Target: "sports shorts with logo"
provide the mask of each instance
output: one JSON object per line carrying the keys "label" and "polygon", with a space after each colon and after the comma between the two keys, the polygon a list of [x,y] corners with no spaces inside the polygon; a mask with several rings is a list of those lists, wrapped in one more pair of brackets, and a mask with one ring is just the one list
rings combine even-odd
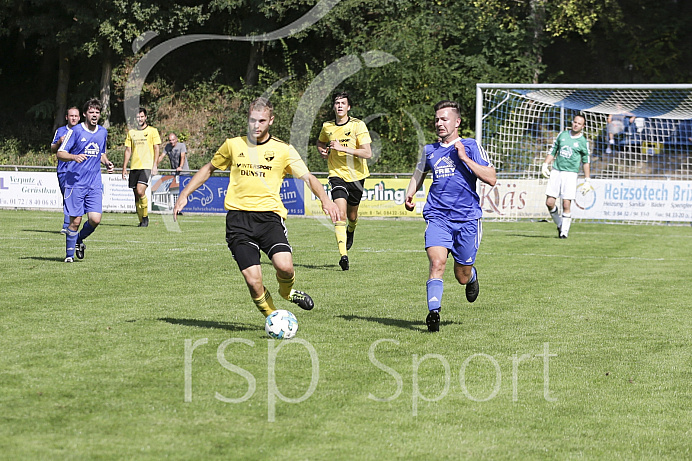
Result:
{"label": "sports shorts with logo", "polygon": [[425,242],[425,248],[437,246],[447,248],[454,258],[455,262],[464,265],[474,265],[476,256],[482,237],[482,225],[480,219],[465,221],[453,221],[437,218],[426,219]]}

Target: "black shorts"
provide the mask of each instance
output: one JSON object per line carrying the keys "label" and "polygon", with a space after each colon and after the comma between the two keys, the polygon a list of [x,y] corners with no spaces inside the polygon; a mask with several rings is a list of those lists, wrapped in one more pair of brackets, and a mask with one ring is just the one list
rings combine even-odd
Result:
{"label": "black shorts", "polygon": [[226,240],[229,248],[241,271],[251,266],[260,264],[260,249],[271,259],[274,254],[282,252],[293,252],[287,240],[287,231],[283,218],[273,212],[257,212],[232,210],[227,212],[226,223]]}
{"label": "black shorts", "polygon": [[357,206],[359,205],[363,194],[365,180],[351,182],[347,182],[339,177],[330,177],[328,178],[331,190],[331,196],[332,200],[343,198],[347,200],[348,205]]}
{"label": "black shorts", "polygon": [[137,184],[142,183],[148,186],[151,175],[151,169],[139,169],[137,170],[130,170],[129,177],[129,188],[133,189],[137,187]]}

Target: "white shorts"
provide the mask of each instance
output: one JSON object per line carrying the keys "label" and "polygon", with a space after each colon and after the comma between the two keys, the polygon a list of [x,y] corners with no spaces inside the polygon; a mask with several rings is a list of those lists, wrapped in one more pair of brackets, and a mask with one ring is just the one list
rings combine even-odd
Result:
{"label": "white shorts", "polygon": [[557,198],[561,197],[562,199],[573,200],[575,199],[578,179],[578,173],[575,172],[563,171],[553,168],[551,172],[546,191],[546,196]]}

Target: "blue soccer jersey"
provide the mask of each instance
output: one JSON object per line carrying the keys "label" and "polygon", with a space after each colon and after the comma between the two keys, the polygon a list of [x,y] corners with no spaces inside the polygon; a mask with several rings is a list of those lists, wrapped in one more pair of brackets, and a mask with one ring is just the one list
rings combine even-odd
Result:
{"label": "blue soccer jersey", "polygon": [[[67,134],[67,132],[71,130],[66,125],[58,128],[55,133],[53,140],[51,144],[57,143],[62,136]],[[57,174],[60,175],[64,174],[67,171],[69,162],[65,162],[59,159],[58,158],[57,169]]]}
{"label": "blue soccer jersey", "polygon": [[[454,221],[468,221],[482,218],[482,210],[479,203],[479,196],[476,190],[477,176],[460,160],[454,144],[456,140],[448,144],[436,143],[426,145],[424,151],[424,165],[419,165],[419,169],[425,172],[432,171],[433,179],[423,212],[424,219],[442,218]],[[485,150],[473,139],[464,139],[458,138],[464,146],[467,156],[472,160],[482,166],[490,166],[491,162]]]}
{"label": "blue soccer jersey", "polygon": [[107,130],[98,124],[94,132],[87,130],[85,123],[80,123],[68,132],[59,150],[67,152],[74,155],[85,154],[88,158],[80,163],[73,161],[68,162],[68,168],[65,175],[65,187],[92,187],[101,185],[101,155],[106,152]]}

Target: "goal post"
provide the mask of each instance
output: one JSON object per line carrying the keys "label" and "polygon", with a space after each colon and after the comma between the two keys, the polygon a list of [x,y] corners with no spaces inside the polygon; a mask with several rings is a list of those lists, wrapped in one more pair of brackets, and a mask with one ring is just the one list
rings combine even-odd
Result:
{"label": "goal post", "polygon": [[[610,192],[615,187],[636,188],[655,187],[646,183],[631,183],[626,181],[669,181],[680,188],[669,192],[671,203],[664,205],[648,203],[639,207],[636,193],[630,203],[621,200],[618,205],[623,211],[610,217],[612,211],[593,219],[636,221],[692,221],[692,201],[686,198],[692,175],[692,84],[651,84],[647,85],[585,84],[481,84],[477,85],[476,108],[476,140],[485,148],[496,167],[499,181],[526,181],[525,187],[537,190],[526,190],[523,199],[511,190],[494,190],[487,200],[498,199],[497,209],[509,203],[505,218],[534,217],[545,214],[543,204],[531,211],[518,212],[516,208],[531,197],[544,196],[545,184],[540,175],[540,167],[556,136],[571,125],[572,118],[579,113],[586,119],[584,133],[591,147],[591,176]],[[666,209],[668,214],[639,213],[650,205]]]}

